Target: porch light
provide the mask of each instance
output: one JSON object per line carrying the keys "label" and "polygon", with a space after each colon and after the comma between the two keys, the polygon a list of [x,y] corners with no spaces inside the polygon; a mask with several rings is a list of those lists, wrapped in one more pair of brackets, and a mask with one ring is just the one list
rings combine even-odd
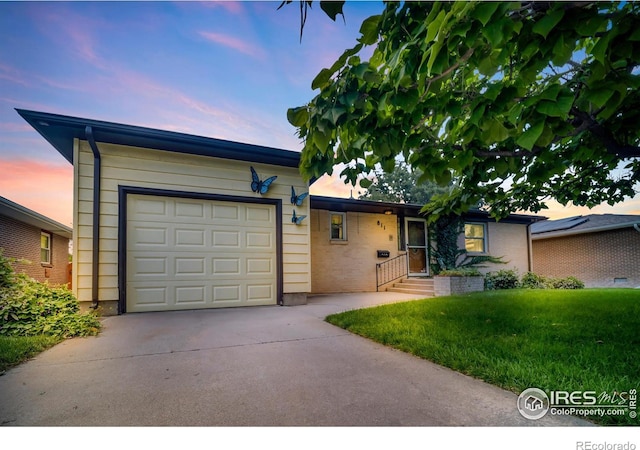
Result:
{"label": "porch light", "polygon": [[384,214],[386,215],[390,215],[392,214],[392,210],[390,209],[386,209],[388,210],[384,210]]}

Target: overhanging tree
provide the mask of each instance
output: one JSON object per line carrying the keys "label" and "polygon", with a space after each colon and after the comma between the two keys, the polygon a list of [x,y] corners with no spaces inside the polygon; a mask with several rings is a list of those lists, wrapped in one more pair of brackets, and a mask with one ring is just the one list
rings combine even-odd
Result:
{"label": "overhanging tree", "polygon": [[358,197],[361,199],[399,203],[416,204],[425,204],[436,194],[443,193],[451,187],[442,187],[432,182],[418,182],[422,174],[419,170],[413,170],[406,163],[400,162],[396,166],[392,172],[385,172],[381,170],[376,170],[374,178],[363,194]]}
{"label": "overhanging tree", "polygon": [[[421,181],[433,181],[446,185],[454,176],[458,187],[434,198],[424,209],[435,215],[451,212],[460,213],[483,202],[497,218],[517,210],[540,211],[548,199],[590,207],[606,202],[612,205],[636,194],[640,177],[640,70],[640,4],[612,2],[572,3],[548,2],[388,2],[382,13],[363,21],[357,45],[345,51],[331,67],[321,70],[311,85],[320,92],[306,105],[288,110],[287,117],[304,142],[300,169],[308,178],[331,174],[336,163],[348,164],[340,175],[366,188],[370,183],[364,176],[380,167],[391,173],[399,156],[423,173]],[[365,62],[359,54],[365,46],[374,46],[373,55]],[[333,18],[342,11],[332,10]]]}

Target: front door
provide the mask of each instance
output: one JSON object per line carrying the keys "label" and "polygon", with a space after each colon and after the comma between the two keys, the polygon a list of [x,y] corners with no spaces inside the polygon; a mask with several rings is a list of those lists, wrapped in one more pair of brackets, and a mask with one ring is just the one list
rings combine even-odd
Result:
{"label": "front door", "polygon": [[409,276],[429,276],[428,261],[427,232],[426,221],[423,219],[406,218],[407,253],[408,257]]}

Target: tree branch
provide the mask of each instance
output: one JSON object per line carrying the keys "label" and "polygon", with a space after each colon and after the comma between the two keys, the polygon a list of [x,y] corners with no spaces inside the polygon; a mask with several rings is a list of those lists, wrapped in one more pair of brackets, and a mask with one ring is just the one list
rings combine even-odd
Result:
{"label": "tree branch", "polygon": [[615,155],[622,159],[636,157],[640,157],[640,147],[628,145],[621,145],[615,138],[612,132],[603,126],[592,117],[591,115],[573,108],[570,112],[577,118],[583,122],[575,129],[577,130],[582,128],[589,132],[603,144],[608,153]]}

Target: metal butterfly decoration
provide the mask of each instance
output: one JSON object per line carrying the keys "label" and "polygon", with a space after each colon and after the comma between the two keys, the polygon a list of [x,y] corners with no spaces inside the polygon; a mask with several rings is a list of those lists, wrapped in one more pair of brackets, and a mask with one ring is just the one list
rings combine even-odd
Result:
{"label": "metal butterfly decoration", "polygon": [[304,218],[308,217],[305,215],[297,216],[294,208],[293,213],[293,215],[291,221],[291,222],[297,224],[295,225],[300,225],[304,219]]}
{"label": "metal butterfly decoration", "polygon": [[277,176],[273,176],[268,178],[264,180],[260,180],[260,179],[254,168],[251,166],[252,179],[251,186],[252,191],[261,194],[266,194],[271,184],[276,180]]}
{"label": "metal butterfly decoration", "polygon": [[291,186],[291,204],[296,204],[294,205],[301,206],[303,202],[303,201],[308,195],[309,193],[307,192],[297,195],[293,186]]}

